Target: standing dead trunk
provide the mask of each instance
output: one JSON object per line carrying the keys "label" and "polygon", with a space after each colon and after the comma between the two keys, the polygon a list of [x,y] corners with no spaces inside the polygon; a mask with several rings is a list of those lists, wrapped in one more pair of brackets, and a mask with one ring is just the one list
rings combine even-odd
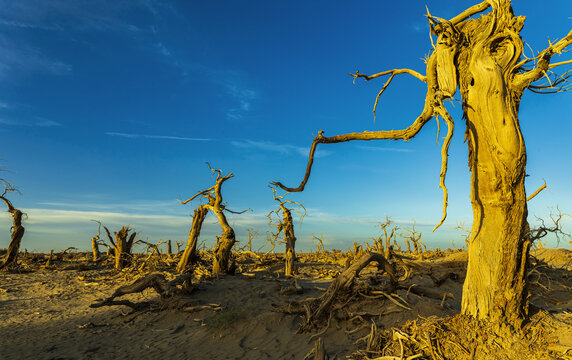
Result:
{"label": "standing dead trunk", "polygon": [[232,259],[232,249],[235,243],[235,233],[231,226],[229,225],[223,212],[215,207],[211,210],[215,213],[223,230],[223,233],[221,237],[217,237],[217,242],[214,251],[213,274],[230,274],[234,273],[235,267],[234,261]]}
{"label": "standing dead trunk", "polygon": [[[471,172],[471,201],[474,218],[469,245],[469,262],[463,290],[462,312],[480,318],[503,319],[516,325],[528,315],[526,280],[526,267],[530,244],[525,235],[527,212],[525,186],[526,149],[518,120],[518,109],[522,93],[511,88],[510,74],[519,59],[523,45],[518,33],[522,29],[523,19],[511,15],[510,3],[498,4],[494,12],[468,22],[460,28],[467,38],[466,45],[461,50],[458,61],[461,91],[467,128],[466,136],[469,149],[469,165]],[[493,27],[498,27],[494,32],[486,31]]]}
{"label": "standing dead trunk", "polygon": [[11,240],[8,247],[6,255],[3,261],[0,265],[0,269],[12,266],[16,264],[20,246],[25,230],[25,229],[22,225],[22,221],[23,213],[14,207],[10,200],[5,197],[7,193],[17,191],[15,187],[4,179],[0,179],[0,183],[4,183],[5,188],[0,197],[6,205],[13,218],[13,224],[11,230]]}
{"label": "standing dead trunk", "polygon": [[[232,249],[236,241],[234,231],[227,221],[224,211],[233,212],[227,209],[222,197],[221,189],[223,182],[235,176],[231,173],[222,177],[222,171],[214,169],[207,163],[210,169],[217,177],[215,185],[194,195],[185,201],[179,201],[184,205],[199,196],[208,200],[208,203],[200,206],[197,210],[202,209],[200,214],[195,213],[195,217],[193,220],[193,227],[189,236],[189,242],[185,251],[186,253],[189,248],[189,257],[193,246],[196,248],[196,238],[198,238],[200,227],[208,210],[212,211],[217,217],[222,230],[222,235],[218,237],[214,252],[213,271],[214,274],[229,274],[234,273],[235,265],[231,258],[232,256]],[[184,270],[180,262],[178,268],[179,273]],[[193,233],[194,226],[197,225],[197,232]],[[195,236],[194,245],[192,243]]]}
{"label": "standing dead trunk", "polygon": [[283,216],[285,248],[285,276],[293,276],[296,270],[295,265],[296,258],[295,251],[295,246],[296,238],[294,234],[293,219],[290,210],[285,207],[286,206],[281,205],[283,212]]}
{"label": "standing dead trunk", "polygon": [[[519,106],[524,90],[529,89],[535,92],[558,92],[567,88],[570,75],[555,76],[544,85],[532,85],[542,77],[550,78],[549,70],[572,62],[566,61],[550,64],[553,55],[563,53],[572,42],[572,31],[532,58],[522,58],[523,44],[520,34],[524,23],[524,17],[514,15],[510,0],[487,0],[471,7],[449,20],[435,18],[428,14],[432,34],[437,36],[437,41],[427,61],[426,76],[409,69],[395,69],[371,75],[356,73],[352,77],[370,80],[384,76],[390,76],[379,93],[374,106],[374,114],[378,99],[396,75],[409,74],[426,83],[427,91],[423,111],[410,126],[402,130],[370,131],[325,137],[322,130],[314,139],[304,179],[297,188],[289,188],[278,182],[274,184],[287,191],[302,191],[309,178],[317,145],[357,140],[412,139],[432,117],[442,118],[449,128],[441,150],[442,162],[439,186],[443,189],[443,217],[435,229],[441,225],[446,217],[448,192],[445,183],[449,145],[453,134],[454,123],[443,102],[452,98],[459,84],[461,92],[469,151],[469,165],[471,172],[471,199],[474,217],[469,246],[469,260],[462,301],[462,312],[480,319],[486,319],[519,327],[528,314],[526,271],[530,243],[527,219],[527,209],[524,183],[526,159],[526,151],[518,119]],[[493,10],[479,17],[471,18],[489,8]]]}
{"label": "standing dead trunk", "polygon": [[[9,211],[13,217],[13,225],[11,231],[11,240],[8,247],[7,252],[2,264],[0,265],[0,269],[3,268],[12,266],[16,264],[20,246],[25,230],[25,229],[22,225],[22,219],[23,213],[19,210],[12,207]],[[5,201],[7,200],[2,197]]]}
{"label": "standing dead trunk", "polygon": [[172,255],[172,244],[171,240],[168,240],[167,243],[167,254],[170,258]]}
{"label": "standing dead trunk", "polygon": [[109,240],[113,247],[113,251],[115,259],[114,266],[116,270],[120,270],[128,266],[131,262],[132,254],[131,252],[135,237],[136,237],[136,232],[133,232],[130,236],[129,233],[132,230],[128,227],[123,226],[118,232],[114,232],[115,242],[113,239],[108,228],[104,226]]}
{"label": "standing dead trunk", "polygon": [[208,212],[208,208],[204,205],[200,205],[194,212],[193,220],[190,232],[189,233],[188,241],[183,254],[177,266],[177,273],[183,273],[187,268],[196,258],[196,249],[197,243],[200,233],[203,222]]}
{"label": "standing dead trunk", "polygon": [[100,254],[99,247],[99,243],[101,232],[101,224],[99,221],[95,221],[98,222],[98,234],[94,237],[92,237],[91,242],[92,249],[93,261],[96,262],[99,260]]}
{"label": "standing dead trunk", "polygon": [[93,257],[93,261],[96,262],[98,261],[100,256],[99,245],[98,243],[99,239],[98,237],[94,237],[91,239],[92,251]]}
{"label": "standing dead trunk", "polygon": [[[285,195],[276,197],[276,190],[274,187],[270,187],[273,192],[273,198],[279,203],[279,209],[270,212],[267,216],[270,221],[270,226],[277,226],[277,233],[273,235],[274,239],[276,240],[281,232],[283,232],[285,247],[284,258],[285,256],[285,276],[294,276],[296,269],[295,263],[296,261],[295,244],[296,240],[293,223],[292,210],[285,206],[288,204],[297,205],[304,210],[303,215],[299,210],[292,209],[300,214],[300,222],[306,214],[306,210],[304,206],[296,202],[288,200],[283,200]],[[279,219],[277,223],[273,223],[272,214],[280,215],[282,211],[282,219]]]}

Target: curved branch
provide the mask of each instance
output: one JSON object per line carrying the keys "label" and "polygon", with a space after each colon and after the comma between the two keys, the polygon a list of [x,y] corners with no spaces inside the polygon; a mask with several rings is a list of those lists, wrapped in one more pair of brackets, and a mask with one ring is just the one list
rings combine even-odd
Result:
{"label": "curved branch", "polygon": [[458,15],[448,21],[455,25],[467,19],[472,16],[484,11],[490,7],[490,3],[489,0],[486,0],[481,3],[473,6],[467,9]]}
{"label": "curved branch", "polygon": [[454,123],[450,115],[446,110],[443,105],[441,105],[435,109],[444,119],[447,125],[448,129],[447,134],[444,140],[441,150],[442,162],[441,164],[440,181],[439,187],[443,190],[443,214],[441,219],[439,223],[434,227],[433,232],[442,225],[445,220],[447,216],[448,196],[448,190],[445,184],[445,180],[447,171],[448,161],[448,150],[450,145],[454,130]]}
{"label": "curved branch", "polygon": [[216,185],[214,185],[209,188],[205,190],[199,192],[193,196],[184,201],[178,200],[182,205],[186,204],[194,199],[199,196],[207,194],[209,192],[214,189]]}
{"label": "curved branch", "polygon": [[1,195],[0,198],[1,199],[3,200],[8,208],[8,211],[11,212],[15,210],[15,209],[11,202],[3,195]]}
{"label": "curved branch", "polygon": [[[523,90],[529,86],[533,82],[538,80],[545,75],[546,71],[551,68],[550,65],[550,60],[554,54],[561,54],[563,50],[571,44],[572,44],[572,29],[567,35],[567,36],[553,44],[544,50],[537,56],[538,60],[534,69],[521,74],[516,75],[513,82],[515,87],[521,90]],[[559,63],[553,64],[553,67],[570,63],[570,61],[565,61]]]}
{"label": "curved branch", "polygon": [[371,75],[361,74],[357,70],[355,74],[349,73],[350,76],[354,77],[354,80],[358,78],[364,78],[367,82],[378,77],[391,74],[392,76],[400,74],[408,74],[413,76],[424,82],[427,82],[427,77],[413,70],[409,69],[393,69]]}
{"label": "curved branch", "polygon": [[249,208],[242,211],[233,211],[226,208],[224,208],[224,210],[234,214],[242,214],[248,211],[253,211],[253,210]]}
{"label": "curved branch", "polygon": [[320,131],[313,141],[310,151],[305,175],[299,186],[295,188],[291,188],[284,185],[280,182],[272,182],[271,184],[279,187],[288,192],[299,192],[303,191],[310,176],[313,164],[315,151],[318,144],[328,144],[344,142],[355,140],[384,140],[389,139],[396,140],[401,139],[407,141],[414,137],[433,116],[433,108],[432,103],[433,99],[428,95],[425,102],[425,107],[421,115],[416,119],[414,123],[405,129],[400,130],[380,131],[366,131],[362,133],[351,133],[327,137],[322,136],[324,131]]}
{"label": "curved branch", "polygon": [[546,180],[545,182],[544,180],[544,184],[540,187],[532,194],[526,198],[526,200],[527,202],[534,198],[535,197],[543,190],[547,188]]}

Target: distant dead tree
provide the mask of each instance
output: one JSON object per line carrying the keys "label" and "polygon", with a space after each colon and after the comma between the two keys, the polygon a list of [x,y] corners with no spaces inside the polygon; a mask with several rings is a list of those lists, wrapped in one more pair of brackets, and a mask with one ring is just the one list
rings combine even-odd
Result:
{"label": "distant dead tree", "polygon": [[[273,238],[277,239],[282,232],[285,244],[285,276],[293,276],[295,271],[295,263],[296,259],[295,250],[295,246],[296,238],[294,232],[293,218],[291,212],[294,211],[300,215],[300,222],[306,214],[306,210],[304,206],[297,202],[287,200],[283,200],[286,194],[276,197],[276,190],[274,187],[270,187],[273,192],[273,199],[279,203],[279,209],[272,211],[267,214],[271,226],[276,226],[277,230],[276,234],[272,234]],[[286,204],[299,205],[304,211],[303,215],[300,211],[286,207]],[[275,223],[272,217],[274,213],[278,218]],[[280,217],[280,212],[283,215]]]}
{"label": "distant dead tree", "polygon": [[95,220],[91,220],[98,223],[98,234],[95,236],[91,238],[91,242],[93,259],[94,262],[98,261],[100,257],[99,245],[100,245],[101,226],[101,222]]}
{"label": "distant dead tree", "polygon": [[132,247],[134,243],[135,238],[137,234],[136,232],[129,234],[132,229],[128,226],[122,226],[118,232],[114,232],[115,242],[108,228],[104,226],[109,241],[113,247],[113,252],[115,257],[115,261],[114,266],[116,270],[120,270],[126,267],[131,263],[132,257]]}
{"label": "distant dead tree", "polygon": [[[525,188],[526,149],[518,118],[520,102],[525,90],[543,93],[561,92],[570,88],[570,71],[558,76],[552,72],[557,67],[572,63],[572,59],[551,64],[552,56],[563,53],[572,42],[572,31],[558,41],[551,41],[548,47],[532,57],[526,57],[523,52],[523,41],[520,35],[526,17],[514,15],[510,0],[486,0],[467,9],[449,20],[436,17],[427,12],[431,34],[432,52],[426,59],[426,75],[407,69],[394,69],[371,75],[356,72],[351,76],[368,80],[389,76],[375,99],[374,115],[379,98],[397,75],[408,74],[425,83],[428,87],[422,112],[410,126],[403,130],[369,131],[325,137],[321,130],[313,141],[304,178],[298,187],[292,188],[276,183],[282,189],[292,192],[303,191],[309,178],[317,145],[338,143],[356,140],[410,140],[433,118],[442,118],[448,128],[441,150],[442,161],[439,186],[443,189],[443,214],[435,229],[445,221],[448,193],[445,184],[449,147],[453,134],[454,122],[444,105],[444,101],[451,101],[459,86],[466,125],[465,137],[469,150],[469,166],[471,173],[471,201],[474,218],[470,237],[468,268],[463,289],[462,313],[497,323],[507,323],[519,329],[528,316],[527,265],[531,241],[527,218],[527,199]],[[543,78],[547,79],[547,83],[536,83]],[[490,8],[493,10],[476,17]],[[433,44],[433,36],[438,37]]]}
{"label": "distant dead tree", "polygon": [[25,230],[25,229],[22,225],[23,212],[15,208],[10,200],[5,196],[10,192],[18,192],[14,185],[13,185],[4,179],[0,179],[0,183],[5,187],[0,197],[6,205],[13,218],[13,224],[11,228],[11,240],[8,247],[6,255],[3,261],[0,265],[0,269],[12,266],[16,264],[20,246]]}
{"label": "distant dead tree", "polygon": [[209,210],[213,212],[217,218],[222,229],[222,234],[217,240],[214,251],[213,274],[233,273],[235,265],[231,258],[232,253],[231,251],[236,241],[234,230],[229,224],[224,213],[226,211],[237,214],[243,213],[251,209],[245,210],[241,212],[235,212],[226,208],[226,204],[223,200],[221,190],[223,183],[235,175],[231,173],[223,176],[221,170],[213,169],[208,162],[207,165],[216,177],[215,184],[209,188],[198,193],[184,201],[180,201],[182,205],[187,203],[198,197],[208,200],[205,204],[199,205],[193,218],[193,223],[185,251],[177,267],[177,272],[183,272],[186,267],[191,263],[193,254],[196,250],[196,244],[204,218]]}
{"label": "distant dead tree", "polygon": [[384,253],[385,258],[388,259],[390,258],[390,251],[392,239],[395,243],[396,236],[395,231],[397,231],[399,228],[395,226],[391,226],[394,222],[387,216],[384,222],[378,224],[383,233],[383,238],[380,236],[375,240],[377,251]]}
{"label": "distant dead tree", "polygon": [[410,248],[410,243],[412,243],[414,248],[415,254],[419,256],[420,260],[423,260],[423,255],[426,250],[426,246],[421,240],[422,233],[417,231],[415,227],[416,225],[414,221],[411,229],[407,228],[403,229],[408,232],[401,235],[406,239],[407,243],[408,251]]}

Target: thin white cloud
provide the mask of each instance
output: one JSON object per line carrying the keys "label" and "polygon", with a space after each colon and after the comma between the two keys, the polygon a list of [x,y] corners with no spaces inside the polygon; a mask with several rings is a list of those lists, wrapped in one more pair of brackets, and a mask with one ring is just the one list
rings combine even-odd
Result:
{"label": "thin white cloud", "polygon": [[117,137],[121,137],[133,139],[141,138],[146,139],[156,139],[169,140],[190,141],[213,141],[209,138],[194,138],[174,136],[158,135],[134,134],[127,133],[111,132],[106,132],[106,135]]}
{"label": "thin white cloud", "polygon": [[385,152],[404,152],[409,153],[414,151],[412,149],[402,148],[385,147],[381,147],[365,145],[357,145],[356,148],[366,150],[378,151]]}
{"label": "thin white cloud", "polygon": [[31,121],[21,120],[17,121],[12,119],[0,118],[0,124],[4,125],[13,126],[37,127],[58,127],[63,125],[55,121],[43,118],[38,117]]}
{"label": "thin white cloud", "polygon": [[252,105],[254,101],[260,98],[260,94],[258,92],[246,85],[245,75],[239,71],[228,69],[219,70],[200,65],[196,65],[197,69],[202,69],[202,71],[207,73],[209,78],[215,83],[222,87],[228,96],[236,105],[231,107],[226,110],[227,119],[232,120],[242,120],[247,113],[252,110]]}
{"label": "thin white cloud", "polygon": [[[308,156],[309,152],[309,148],[291,145],[292,144],[279,144],[269,141],[263,141],[244,140],[240,141],[232,141],[230,144],[238,148],[252,150],[261,150],[267,152],[271,152],[278,153],[282,155],[286,155],[297,154],[303,156]],[[323,157],[332,154],[332,151],[322,150],[316,153],[316,157]]]}
{"label": "thin white cloud", "polygon": [[62,30],[62,28],[56,25],[55,26],[51,25],[42,24],[30,23],[19,21],[0,19],[0,25],[2,25],[12,27],[31,29],[48,30]]}
{"label": "thin white cloud", "polygon": [[0,53],[0,78],[5,77],[16,72],[31,73],[40,72],[47,73],[51,73],[55,75],[65,75],[72,72],[72,66],[59,60],[51,59],[42,53],[39,49],[20,42],[16,43],[12,40],[4,36],[0,36],[0,47],[2,50]]}

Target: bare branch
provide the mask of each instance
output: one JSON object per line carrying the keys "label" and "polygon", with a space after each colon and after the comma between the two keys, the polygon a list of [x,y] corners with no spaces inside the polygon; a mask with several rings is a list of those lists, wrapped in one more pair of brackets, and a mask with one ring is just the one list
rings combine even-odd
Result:
{"label": "bare branch", "polygon": [[366,131],[362,133],[351,133],[327,137],[323,136],[324,131],[320,131],[313,141],[310,151],[305,175],[300,185],[296,188],[291,188],[284,185],[280,182],[272,182],[271,184],[279,187],[288,192],[299,192],[303,191],[310,175],[314,159],[314,155],[318,144],[328,144],[344,142],[355,140],[380,140],[391,139],[395,140],[400,139],[408,141],[418,133],[421,129],[433,116],[433,109],[432,98],[425,101],[425,107],[421,115],[416,119],[414,123],[405,129],[401,130],[379,131]]}
{"label": "bare branch", "polygon": [[484,11],[490,7],[490,4],[488,0],[486,0],[481,3],[473,6],[467,9],[458,15],[453,18],[448,21],[454,25],[455,25],[467,19],[472,16]]}
{"label": "bare branch", "polygon": [[443,214],[441,219],[439,223],[434,227],[433,232],[442,225],[445,220],[447,216],[448,196],[448,190],[445,184],[445,180],[447,171],[448,161],[448,150],[450,145],[454,130],[454,123],[449,113],[447,112],[442,103],[437,107],[437,111],[444,119],[448,127],[448,131],[441,149],[442,163],[441,162],[440,182],[439,186],[443,191]]}
{"label": "bare branch", "polygon": [[105,231],[106,229],[107,236],[110,242],[113,246],[115,248],[117,247],[112,237],[110,232],[106,226],[104,226]]}
{"label": "bare branch", "polygon": [[[564,49],[572,43],[572,29],[567,35],[567,36],[553,44],[544,50],[536,57],[538,60],[534,69],[521,74],[516,75],[514,78],[514,85],[518,88],[522,90],[528,87],[533,82],[538,80],[545,75],[546,71],[551,68],[550,65],[550,60],[554,54],[561,54]],[[570,61],[564,61],[553,65],[557,66],[570,63]]]}
{"label": "bare branch", "polygon": [[539,194],[541,191],[547,188],[546,181],[544,181],[544,184],[540,187],[532,194],[528,197],[527,197],[526,201],[529,201]]}
{"label": "bare branch", "polygon": [[199,192],[193,196],[184,201],[178,200],[182,205],[186,204],[194,199],[199,196],[204,195],[208,193],[215,188],[216,185],[214,185],[209,188],[205,190]]}
{"label": "bare branch", "polygon": [[422,75],[414,70],[408,69],[393,69],[371,75],[361,74],[357,70],[355,74],[351,73],[349,75],[355,78],[354,80],[358,78],[364,78],[367,82],[378,77],[391,74],[392,76],[402,74],[408,74],[413,76],[424,82],[427,82],[427,77]]}
{"label": "bare branch", "polygon": [[229,209],[225,208],[224,210],[234,214],[242,214],[248,211],[253,211],[253,210],[249,208],[242,211],[233,211]]}
{"label": "bare branch", "polygon": [[569,61],[566,61],[550,64],[548,68],[550,69],[555,67],[568,64],[572,64],[572,60],[567,60]]}

